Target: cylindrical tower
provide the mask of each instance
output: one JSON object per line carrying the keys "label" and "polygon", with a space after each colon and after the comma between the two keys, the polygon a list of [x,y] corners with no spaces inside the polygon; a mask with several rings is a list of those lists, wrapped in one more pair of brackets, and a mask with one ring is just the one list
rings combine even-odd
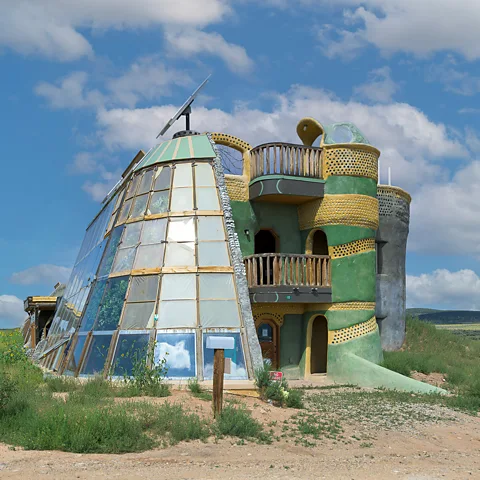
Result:
{"label": "cylindrical tower", "polygon": [[405,337],[406,297],[406,278],[405,271],[406,247],[409,228],[410,206],[411,198],[408,193],[397,187],[379,185],[377,189],[377,196],[379,203],[379,226],[376,237],[377,247],[377,295],[376,314],[380,330],[381,340],[383,349],[389,351],[398,350],[403,344]]}

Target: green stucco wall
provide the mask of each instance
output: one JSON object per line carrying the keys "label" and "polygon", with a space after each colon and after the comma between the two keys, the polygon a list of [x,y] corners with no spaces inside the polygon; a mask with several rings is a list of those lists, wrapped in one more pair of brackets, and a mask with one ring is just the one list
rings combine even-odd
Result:
{"label": "green stucco wall", "polygon": [[294,379],[303,377],[303,371],[300,373],[300,364],[303,352],[305,348],[304,343],[305,336],[303,319],[301,314],[286,314],[284,317],[284,322],[280,329],[280,368],[288,378]]}
{"label": "green stucco wall", "polygon": [[329,176],[325,184],[325,194],[358,194],[376,197],[377,191],[377,182],[374,180],[369,178],[346,176]]}

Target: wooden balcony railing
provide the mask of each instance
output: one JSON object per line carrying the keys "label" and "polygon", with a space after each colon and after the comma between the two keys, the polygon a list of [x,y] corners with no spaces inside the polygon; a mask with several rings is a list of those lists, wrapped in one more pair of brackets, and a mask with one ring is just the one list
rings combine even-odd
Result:
{"label": "wooden balcony railing", "polygon": [[288,254],[258,254],[245,257],[244,261],[249,288],[267,286],[286,286],[331,287],[330,256],[312,255]]}
{"label": "wooden balcony railing", "polygon": [[256,147],[251,150],[251,179],[266,175],[278,174],[285,175],[317,178],[321,178],[321,148],[284,143],[268,143]]}

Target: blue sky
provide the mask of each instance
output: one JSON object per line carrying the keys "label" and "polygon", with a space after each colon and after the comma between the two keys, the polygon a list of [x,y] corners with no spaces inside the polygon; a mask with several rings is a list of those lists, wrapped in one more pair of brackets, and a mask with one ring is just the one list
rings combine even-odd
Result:
{"label": "blue sky", "polygon": [[157,133],[193,88],[211,72],[213,77],[194,108],[193,128],[231,133],[253,144],[274,140],[296,141],[295,125],[302,116],[312,116],[326,124],[336,121],[353,121],[381,151],[382,180],[386,181],[386,169],[391,166],[393,183],[409,191],[413,197],[407,265],[408,305],[480,310],[480,220],[480,101],[480,6],[468,0],[402,0],[315,0],[254,2],[247,0],[136,0],[85,0],[74,3],[57,0],[45,0],[41,6],[34,0],[8,0],[0,5],[0,59],[2,78],[0,101],[3,160],[2,190],[3,227],[0,231],[0,327],[17,324],[23,319],[22,306],[26,295],[50,293],[55,282],[67,280],[85,230],[103,197],[138,150],[152,147]]}

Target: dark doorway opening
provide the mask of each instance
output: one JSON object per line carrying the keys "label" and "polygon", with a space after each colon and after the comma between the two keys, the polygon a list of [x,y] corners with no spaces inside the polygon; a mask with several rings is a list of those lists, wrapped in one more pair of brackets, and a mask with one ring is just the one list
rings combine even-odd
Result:
{"label": "dark doorway opening", "polygon": [[[255,236],[255,254],[259,255],[277,252],[277,238],[273,232],[269,230],[260,230]],[[263,285],[273,285],[273,256],[269,257],[265,256],[262,260],[257,262],[257,277],[260,284],[260,279],[263,279]]]}
{"label": "dark doorway opening", "polygon": [[328,246],[326,234],[321,230],[317,230],[314,234],[313,240],[312,253],[314,255],[328,255]]}
{"label": "dark doorway opening", "polygon": [[279,339],[279,327],[272,319],[264,319],[256,323],[258,337],[262,352],[263,359],[268,361],[274,370],[278,369]]}
{"label": "dark doorway opening", "polygon": [[319,315],[313,320],[311,338],[311,359],[310,374],[327,373],[327,355],[328,331],[327,320],[323,315]]}

